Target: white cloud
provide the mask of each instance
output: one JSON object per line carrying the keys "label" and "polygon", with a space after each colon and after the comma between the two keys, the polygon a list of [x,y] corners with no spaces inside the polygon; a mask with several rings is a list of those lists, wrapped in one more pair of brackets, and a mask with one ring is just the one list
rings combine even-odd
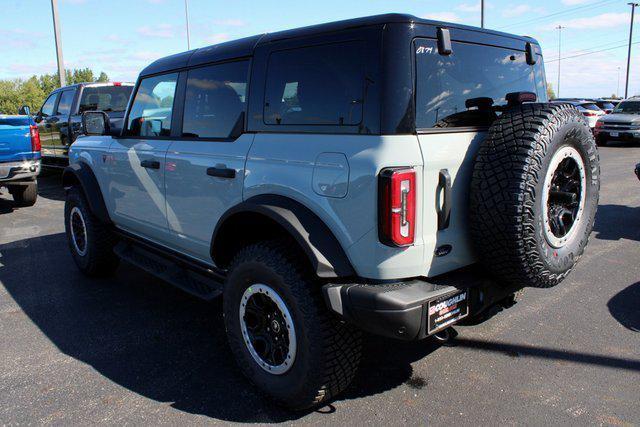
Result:
{"label": "white cloud", "polygon": [[137,32],[141,35],[149,37],[167,38],[171,38],[175,37],[176,33],[176,26],[168,24],[160,24],[153,26],[144,26],[137,29]]}
{"label": "white cloud", "polygon": [[506,18],[511,18],[520,16],[528,12],[530,12],[534,9],[529,5],[525,4],[521,4],[516,6],[511,6],[502,11],[502,16]]}
{"label": "white cloud", "polygon": [[209,44],[216,44],[224,42],[229,40],[230,38],[229,34],[225,33],[216,33],[218,34],[213,34],[205,38],[205,42]]}
{"label": "white cloud", "polygon": [[[477,3],[463,3],[457,6],[456,9],[462,12],[468,12],[470,13],[475,12],[479,12],[481,8],[481,6],[480,2],[475,2]],[[487,5],[485,5],[486,9]]]}
{"label": "white cloud", "polygon": [[243,20],[239,19],[223,19],[219,20],[215,20],[213,21],[214,25],[232,27],[242,27],[247,25],[247,22]]}
{"label": "white cloud", "polygon": [[582,18],[578,18],[556,22],[552,24],[548,24],[540,29],[545,30],[555,30],[559,24],[565,29],[586,30],[591,30],[601,28],[609,29],[621,26],[628,25],[629,17],[628,13],[605,13],[603,14]]}
{"label": "white cloud", "polygon": [[562,0],[562,3],[569,6],[581,5],[584,4],[590,3],[594,0]]}
{"label": "white cloud", "polygon": [[434,12],[436,13],[431,13],[423,15],[422,18],[434,20],[438,21],[451,22],[458,22],[456,23],[462,22],[462,18],[459,17],[456,13],[452,12]]}

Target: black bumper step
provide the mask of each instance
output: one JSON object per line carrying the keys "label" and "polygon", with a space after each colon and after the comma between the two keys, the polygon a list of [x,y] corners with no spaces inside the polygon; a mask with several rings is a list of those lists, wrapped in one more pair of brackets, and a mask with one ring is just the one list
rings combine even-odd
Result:
{"label": "black bumper step", "polygon": [[113,250],[122,259],[167,282],[193,295],[206,300],[210,300],[222,294],[224,283],[221,277],[213,272],[181,260],[171,258],[130,241],[120,241]]}

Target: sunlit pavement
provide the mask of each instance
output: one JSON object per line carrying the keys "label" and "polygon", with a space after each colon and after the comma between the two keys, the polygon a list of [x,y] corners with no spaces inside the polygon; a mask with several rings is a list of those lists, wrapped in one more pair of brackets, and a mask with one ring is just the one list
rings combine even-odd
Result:
{"label": "sunlit pavement", "polygon": [[8,195],[0,195],[0,424],[81,423],[180,424],[214,422],[264,422],[430,424],[586,424],[627,425],[640,423],[640,183],[633,173],[633,166],[640,161],[640,148],[618,145],[601,149],[602,175],[601,199],[594,232],[582,261],[566,282],[551,290],[527,289],[517,305],[476,326],[455,327],[459,335],[450,346],[442,347],[432,341],[405,343],[372,337],[367,338],[361,370],[351,388],[335,402],[314,412],[289,414],[263,399],[240,375],[226,345],[219,301],[205,304],[125,264],[113,279],[89,280],[77,271],[67,249],[62,218],[64,194],[57,173],[41,178],[40,198],[35,208],[14,208]]}

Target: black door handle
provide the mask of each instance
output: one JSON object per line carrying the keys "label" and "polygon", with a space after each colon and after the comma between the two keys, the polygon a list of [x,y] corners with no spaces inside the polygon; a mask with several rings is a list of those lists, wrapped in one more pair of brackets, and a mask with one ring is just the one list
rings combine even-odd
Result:
{"label": "black door handle", "polygon": [[[451,178],[447,169],[442,169],[439,173],[439,180],[436,192],[436,199],[438,202],[436,207],[438,219],[438,230],[442,230],[448,228],[449,226],[451,210]],[[439,194],[442,194],[442,199],[438,200]]]}
{"label": "black door handle", "polygon": [[211,168],[207,168],[206,172],[209,176],[225,178],[231,179],[235,178],[236,174],[236,170],[231,168],[221,167],[209,167]]}
{"label": "black door handle", "polygon": [[141,167],[152,169],[159,169],[160,167],[160,163],[159,161],[151,160],[142,160],[140,164]]}

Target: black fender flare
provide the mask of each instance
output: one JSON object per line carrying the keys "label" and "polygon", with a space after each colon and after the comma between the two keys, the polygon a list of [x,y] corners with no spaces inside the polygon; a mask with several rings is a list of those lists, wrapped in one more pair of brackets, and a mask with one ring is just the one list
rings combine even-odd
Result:
{"label": "black fender flare", "polygon": [[103,223],[112,223],[103,197],[102,192],[94,173],[89,165],[83,162],[72,164],[64,169],[62,177],[63,187],[67,189],[74,185],[79,185],[92,213]]}
{"label": "black fender flare", "polygon": [[236,215],[244,213],[250,213],[262,215],[275,222],[285,230],[295,240],[306,255],[317,276],[323,278],[348,277],[355,276],[355,271],[341,245],[327,225],[312,211],[302,204],[285,196],[273,195],[259,195],[248,199],[233,207],[224,213],[217,224],[212,237],[211,246],[211,255],[214,262],[218,264],[216,260],[226,248],[220,237],[225,226]]}

